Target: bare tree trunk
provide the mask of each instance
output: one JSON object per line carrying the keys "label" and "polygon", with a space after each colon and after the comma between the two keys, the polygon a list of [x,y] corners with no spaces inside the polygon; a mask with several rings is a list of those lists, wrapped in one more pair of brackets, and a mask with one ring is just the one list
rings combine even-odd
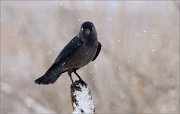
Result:
{"label": "bare tree trunk", "polygon": [[73,88],[75,87],[71,85],[71,96],[73,111],[73,113],[95,113],[95,105],[94,105],[90,91],[90,89],[84,85],[81,84],[80,81],[75,81],[76,86],[80,88],[82,90],[80,91],[75,89],[77,88]]}

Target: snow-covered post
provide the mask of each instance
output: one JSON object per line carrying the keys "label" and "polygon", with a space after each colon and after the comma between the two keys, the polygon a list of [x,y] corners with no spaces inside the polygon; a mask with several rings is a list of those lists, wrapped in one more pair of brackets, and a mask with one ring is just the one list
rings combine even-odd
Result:
{"label": "snow-covered post", "polygon": [[73,114],[78,113],[78,114],[81,113],[95,113],[95,106],[92,100],[92,95],[91,97],[90,89],[84,85],[82,85],[80,81],[75,81],[76,86],[80,88],[82,90],[80,91],[75,89],[74,86],[71,85],[71,97],[73,109]]}

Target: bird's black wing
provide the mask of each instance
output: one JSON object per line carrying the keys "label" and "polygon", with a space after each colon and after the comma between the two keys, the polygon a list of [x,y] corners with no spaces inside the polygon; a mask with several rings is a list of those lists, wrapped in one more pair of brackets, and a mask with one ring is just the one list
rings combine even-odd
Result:
{"label": "bird's black wing", "polygon": [[80,47],[81,47],[82,43],[81,39],[80,38],[76,36],[76,37],[73,38],[64,48],[57,57],[52,65],[43,76],[35,80],[35,83],[40,84],[47,84],[54,83],[63,72],[64,72],[66,71],[62,71],[61,66],[61,65],[65,60],[66,58],[72,54]]}
{"label": "bird's black wing", "polygon": [[65,62],[65,59],[72,54],[80,47],[81,47],[82,43],[81,39],[80,38],[76,36],[76,37],[73,38],[62,50],[58,56],[55,60],[53,64],[52,65],[45,74],[53,74],[51,73],[55,74],[54,73],[58,74],[63,72],[65,72],[61,70],[60,67],[63,62]]}
{"label": "bird's black wing", "polygon": [[75,52],[76,52],[77,49],[82,46],[83,42],[82,43],[81,39],[77,36],[73,38],[64,48],[58,56],[55,61],[55,63],[60,63],[64,62],[65,59]]}
{"label": "bird's black wing", "polygon": [[101,48],[101,44],[102,43],[98,42],[98,46],[95,57],[94,57],[92,61],[94,61],[97,57],[99,55]]}

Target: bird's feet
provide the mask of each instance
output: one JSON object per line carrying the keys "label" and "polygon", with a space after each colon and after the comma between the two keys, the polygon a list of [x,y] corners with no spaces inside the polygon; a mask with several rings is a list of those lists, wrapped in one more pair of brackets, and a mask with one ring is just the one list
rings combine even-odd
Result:
{"label": "bird's feet", "polygon": [[82,91],[82,87],[85,86],[87,89],[87,84],[82,80],[77,80],[79,81],[74,81],[76,82],[72,83],[71,87],[79,91]]}
{"label": "bird's feet", "polygon": [[81,91],[81,89],[79,85],[75,83],[72,83],[72,87],[77,90],[80,91]]}
{"label": "bird's feet", "polygon": [[83,87],[84,86],[87,87],[87,85],[81,78],[79,81]]}

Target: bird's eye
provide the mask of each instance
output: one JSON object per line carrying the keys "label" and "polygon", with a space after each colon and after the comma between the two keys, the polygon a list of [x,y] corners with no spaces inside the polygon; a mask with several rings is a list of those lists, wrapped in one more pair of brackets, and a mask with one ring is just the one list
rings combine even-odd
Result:
{"label": "bird's eye", "polygon": [[84,28],[81,28],[81,30],[84,30]]}

